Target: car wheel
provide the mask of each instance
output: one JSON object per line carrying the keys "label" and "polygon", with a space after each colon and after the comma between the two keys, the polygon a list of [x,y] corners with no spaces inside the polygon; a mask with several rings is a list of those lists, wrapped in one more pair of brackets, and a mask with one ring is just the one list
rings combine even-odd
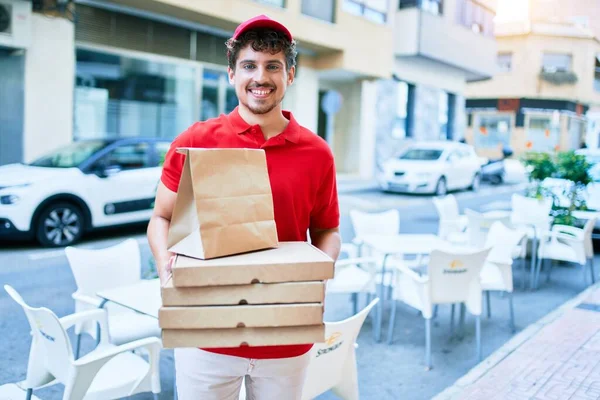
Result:
{"label": "car wheel", "polygon": [[438,181],[436,185],[435,194],[437,196],[445,196],[447,193],[447,188],[446,179],[443,177],[441,177]]}
{"label": "car wheel", "polygon": [[503,177],[500,175],[494,175],[490,177],[490,183],[493,185],[498,185],[502,184],[503,181]]}
{"label": "car wheel", "polygon": [[470,188],[473,192],[477,192],[479,190],[481,182],[481,177],[479,173],[477,173],[473,178]]}
{"label": "car wheel", "polygon": [[84,224],[83,214],[79,208],[71,203],[62,202],[52,204],[45,208],[40,215],[37,221],[36,235],[37,239],[43,246],[50,247],[63,247],[73,244],[81,238],[83,232]]}

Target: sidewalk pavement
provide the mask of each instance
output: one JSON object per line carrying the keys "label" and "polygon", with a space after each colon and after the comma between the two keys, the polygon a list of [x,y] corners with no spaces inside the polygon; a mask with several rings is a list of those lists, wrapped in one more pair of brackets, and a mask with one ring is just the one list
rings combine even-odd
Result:
{"label": "sidewalk pavement", "polygon": [[530,326],[512,339],[450,387],[435,397],[434,400],[514,399],[557,400],[568,399],[577,400],[600,399],[600,283],[597,283],[550,314]]}

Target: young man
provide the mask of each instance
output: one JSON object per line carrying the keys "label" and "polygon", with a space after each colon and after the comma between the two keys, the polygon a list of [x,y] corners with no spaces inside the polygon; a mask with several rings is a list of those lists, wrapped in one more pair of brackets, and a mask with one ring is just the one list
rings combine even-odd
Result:
{"label": "young man", "polygon": [[[309,231],[311,243],[336,260],[340,252],[339,215],[334,159],[327,143],[315,134],[297,123],[291,113],[282,110],[281,104],[287,88],[294,80],[296,57],[296,45],[289,30],[279,23],[261,15],[239,25],[232,38],[227,41],[228,69],[229,81],[235,88],[240,105],[228,115],[195,124],[175,139],[166,157],[153,215],[148,228],[148,239],[163,283],[168,279],[173,255],[167,251],[167,235],[185,156],[175,152],[176,147],[231,148],[259,148],[265,151],[273,197],[275,218],[279,241],[307,241]],[[177,391],[180,399],[226,400],[238,398],[242,380],[245,375],[248,399],[300,399],[312,343],[304,345],[226,348],[214,349],[175,349]]]}

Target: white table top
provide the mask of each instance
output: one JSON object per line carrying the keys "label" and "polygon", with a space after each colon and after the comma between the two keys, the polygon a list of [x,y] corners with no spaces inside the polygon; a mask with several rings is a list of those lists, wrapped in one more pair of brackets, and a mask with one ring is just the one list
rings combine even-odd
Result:
{"label": "white table top", "polygon": [[158,312],[162,304],[159,279],[153,279],[151,280],[142,280],[134,284],[119,287],[101,291],[97,293],[97,296],[130,309],[153,317],[158,319]]}

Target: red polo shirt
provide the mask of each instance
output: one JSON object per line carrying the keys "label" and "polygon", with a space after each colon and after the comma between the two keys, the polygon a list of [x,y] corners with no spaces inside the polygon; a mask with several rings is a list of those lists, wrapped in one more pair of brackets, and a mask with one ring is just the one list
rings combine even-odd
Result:
{"label": "red polo shirt", "polygon": [[[201,122],[197,122],[175,139],[166,155],[161,179],[165,186],[175,192],[177,191],[185,156],[175,152],[176,147],[213,148],[244,148],[265,149],[269,177],[273,196],[274,214],[279,241],[307,241],[307,232],[308,228],[327,229],[339,227],[339,212],[334,161],[332,153],[327,143],[314,133],[298,124],[290,112],[282,112],[289,122],[285,130],[275,137],[265,140],[259,125],[251,126],[242,119],[237,108],[228,115],[222,115],[217,118]],[[296,357],[311,350],[312,344],[305,345],[271,346],[206,349],[217,353],[257,359]]]}

